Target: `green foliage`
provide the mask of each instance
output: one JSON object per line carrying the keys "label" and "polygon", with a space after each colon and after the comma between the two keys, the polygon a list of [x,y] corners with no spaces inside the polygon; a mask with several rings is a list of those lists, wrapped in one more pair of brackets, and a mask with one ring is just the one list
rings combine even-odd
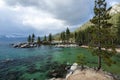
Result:
{"label": "green foliage", "polygon": [[78,44],[82,44],[80,45],[84,44],[82,45],[88,45],[90,43],[91,39],[91,28],[93,27],[89,27],[84,30],[79,31],[74,33],[75,42]]}
{"label": "green foliage", "polygon": [[41,38],[39,36],[37,39],[37,44],[40,45],[41,43]]}
{"label": "green foliage", "polygon": [[66,36],[67,44],[69,42],[70,36],[70,31],[68,27],[66,30]]}
{"label": "green foliage", "polygon": [[75,42],[77,42],[77,32],[75,32],[74,35]]}
{"label": "green foliage", "polygon": [[27,40],[29,44],[30,42],[31,44],[31,35],[29,35]]}
{"label": "green foliage", "polygon": [[52,42],[53,38],[52,39],[52,34],[50,33],[48,37],[48,41],[51,42]]}
{"label": "green foliage", "polygon": [[94,25],[89,21],[87,22],[75,30],[75,32],[83,31],[87,29],[88,27]]}
{"label": "green foliage", "polygon": [[86,56],[85,58],[84,54],[79,54],[77,57],[77,61],[78,65],[81,65],[83,69],[84,65],[88,64],[87,63],[86,60]]}
{"label": "green foliage", "polygon": [[[107,2],[106,4],[105,0],[95,0],[94,15],[95,13],[95,15],[91,21],[91,23],[92,23],[94,24],[91,30],[92,30],[91,41],[90,47],[93,47],[94,51],[93,49],[94,55],[98,56],[98,71],[101,67],[101,57],[107,65],[110,64],[108,65],[112,64],[112,62],[110,58],[114,55],[111,55],[115,53],[115,47],[113,41],[114,35],[111,34],[112,24],[107,21],[112,17],[108,14],[110,13],[107,13],[107,8],[106,10]],[[112,49],[111,50],[112,53],[109,52],[108,49]],[[106,54],[111,53],[108,55]],[[103,47],[104,49],[104,50],[102,49]],[[96,46],[96,50],[95,48]]]}
{"label": "green foliage", "polygon": [[120,45],[120,15],[119,15],[117,20],[116,25],[118,31],[117,32],[117,40]]}
{"label": "green foliage", "polygon": [[45,34],[43,41],[47,41],[47,38]]}
{"label": "green foliage", "polygon": [[32,37],[32,41],[31,39],[32,43],[33,43],[35,39],[35,36],[33,32]]}
{"label": "green foliage", "polygon": [[66,39],[65,32],[62,32],[60,36],[63,43],[65,43],[65,37]]}
{"label": "green foliage", "polygon": [[84,40],[84,36],[85,38],[84,33],[83,31],[79,31],[77,34],[76,41],[78,44],[83,44]]}
{"label": "green foliage", "polygon": [[85,59],[87,58],[83,55],[85,54],[81,54],[77,56],[77,63],[80,65],[85,65],[86,63]]}

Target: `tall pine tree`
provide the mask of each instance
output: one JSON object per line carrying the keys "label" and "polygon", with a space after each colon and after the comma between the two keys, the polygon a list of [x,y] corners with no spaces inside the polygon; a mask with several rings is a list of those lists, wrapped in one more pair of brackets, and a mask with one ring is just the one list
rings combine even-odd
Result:
{"label": "tall pine tree", "polygon": [[30,45],[32,38],[31,40],[31,35],[29,35],[27,39],[27,40]]}
{"label": "tall pine tree", "polygon": [[[92,33],[91,37],[92,35],[91,40],[92,38],[90,46],[92,48],[93,52],[94,55],[98,56],[98,70],[102,69],[101,68],[102,63],[102,59],[106,64],[110,66],[113,62],[111,59],[111,57],[115,54],[116,50],[115,52],[115,47],[113,43],[112,42],[113,37],[111,33],[111,30],[112,24],[108,23],[108,20],[111,18],[108,12],[107,11],[107,7],[106,9],[107,3],[104,1],[106,0],[95,0],[94,13],[95,15],[91,21],[94,25],[92,28]],[[108,50],[111,49],[110,51]]]}
{"label": "tall pine tree", "polygon": [[77,43],[77,34],[79,33],[75,32],[74,35],[75,42]]}
{"label": "tall pine tree", "polygon": [[33,44],[35,40],[35,36],[33,32],[32,37],[32,42]]}
{"label": "tall pine tree", "polygon": [[46,43],[47,39],[46,35],[45,34],[43,41],[45,41]]}
{"label": "tall pine tree", "polygon": [[48,41],[51,43],[53,39],[52,36],[51,32],[48,37]]}
{"label": "tall pine tree", "polygon": [[65,37],[66,39],[65,32],[62,32],[60,36],[63,44],[64,42],[65,44]]}
{"label": "tall pine tree", "polygon": [[37,43],[39,47],[41,43],[41,39],[38,35],[37,42]]}
{"label": "tall pine tree", "polygon": [[70,35],[70,31],[68,27],[66,30],[66,37],[67,43],[69,43]]}

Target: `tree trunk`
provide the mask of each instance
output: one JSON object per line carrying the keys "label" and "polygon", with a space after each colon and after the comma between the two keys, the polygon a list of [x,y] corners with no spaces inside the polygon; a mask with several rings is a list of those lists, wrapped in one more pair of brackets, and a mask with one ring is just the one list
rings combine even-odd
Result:
{"label": "tree trunk", "polygon": [[[99,48],[97,49],[99,49],[98,62],[98,70],[97,68],[98,72],[101,68],[101,63],[102,65],[101,60],[102,60],[101,53],[101,42],[99,42]],[[100,36],[100,33],[99,34]]]}
{"label": "tree trunk", "polygon": [[98,70],[97,68],[98,72],[101,68],[101,56],[98,56]]}

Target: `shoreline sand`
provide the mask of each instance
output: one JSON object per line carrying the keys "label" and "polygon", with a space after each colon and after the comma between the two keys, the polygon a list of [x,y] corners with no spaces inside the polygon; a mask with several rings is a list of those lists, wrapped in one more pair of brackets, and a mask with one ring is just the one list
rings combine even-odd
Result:
{"label": "shoreline sand", "polygon": [[[83,45],[79,47],[86,48],[90,48],[88,46],[84,45]],[[116,48],[117,53],[120,53],[120,48]]]}

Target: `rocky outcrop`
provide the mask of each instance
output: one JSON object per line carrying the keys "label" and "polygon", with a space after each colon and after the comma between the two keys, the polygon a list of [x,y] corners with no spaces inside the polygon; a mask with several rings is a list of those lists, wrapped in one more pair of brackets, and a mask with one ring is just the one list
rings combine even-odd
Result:
{"label": "rocky outcrop", "polygon": [[114,80],[114,78],[107,73],[106,73],[103,71],[102,70],[98,71],[95,70],[91,68],[87,69],[85,69],[81,71],[80,69],[75,70],[74,73],[67,77],[66,80]]}
{"label": "rocky outcrop", "polygon": [[120,80],[115,77],[110,73],[103,71],[104,70],[96,71],[95,69],[87,67],[88,66],[86,66],[83,71],[80,66],[79,67],[77,63],[74,63],[71,67],[68,74],[67,73],[66,78],[62,79],[64,78],[53,78],[48,80]]}
{"label": "rocky outcrop", "polygon": [[113,5],[110,11],[109,10],[110,15],[114,15],[115,14],[120,13],[120,4],[116,4],[114,5]]}
{"label": "rocky outcrop", "polygon": [[12,44],[14,48],[30,48],[37,47],[37,44],[35,43],[18,43],[16,44]]}
{"label": "rocky outcrop", "polygon": [[76,69],[77,69],[78,65],[77,63],[74,63],[71,67],[68,74],[66,75],[66,79],[71,75],[73,74]]}

